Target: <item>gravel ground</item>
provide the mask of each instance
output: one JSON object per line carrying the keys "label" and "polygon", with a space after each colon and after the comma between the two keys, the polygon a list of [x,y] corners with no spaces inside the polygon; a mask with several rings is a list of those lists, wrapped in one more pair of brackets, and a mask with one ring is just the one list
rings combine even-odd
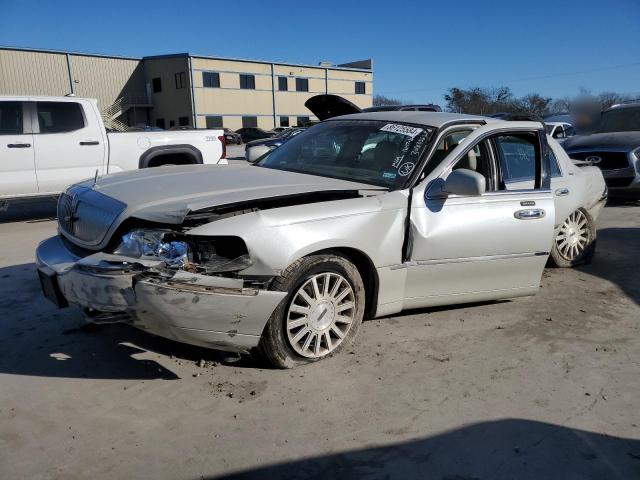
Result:
{"label": "gravel ground", "polygon": [[56,231],[51,220],[22,221],[0,224],[0,479],[177,478],[214,478],[231,475],[240,478],[411,478],[452,480],[489,479],[640,479],[640,206],[606,207],[598,222],[598,250],[594,263],[574,270],[546,269],[538,296],[477,305],[419,310],[363,323],[357,343],[338,357],[290,371],[271,370],[248,358],[232,363],[219,352],[185,346],[123,326],[87,327],[76,309],[57,310],[41,296],[32,256],[38,242]]}

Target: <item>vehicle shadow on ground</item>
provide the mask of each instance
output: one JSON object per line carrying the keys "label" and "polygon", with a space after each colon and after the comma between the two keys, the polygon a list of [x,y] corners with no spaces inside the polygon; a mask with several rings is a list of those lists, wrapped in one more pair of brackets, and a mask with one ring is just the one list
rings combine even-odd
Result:
{"label": "vehicle shadow on ground", "polygon": [[596,254],[591,264],[576,267],[578,270],[609,281],[616,285],[631,299],[640,306],[640,278],[638,274],[640,270],[640,228],[606,228],[598,230]]}
{"label": "vehicle shadow on ground", "polygon": [[325,479],[329,478],[350,479],[436,479],[440,480],[521,479],[571,480],[576,479],[623,479],[640,478],[640,440],[627,439],[569,428],[563,426],[521,419],[505,419],[474,424],[433,436],[404,443],[338,453],[263,467],[214,478],[235,480],[246,479]]}
{"label": "vehicle shadow on ground", "polygon": [[[179,379],[178,375],[154,360],[147,358],[156,353],[179,361],[196,362],[200,359],[225,363],[228,355],[222,352],[183,344],[149,334],[126,325],[94,325],[85,323],[80,308],[59,309],[43,297],[37,277],[35,264],[23,264],[0,268],[0,290],[1,294],[0,310],[0,373],[24,375],[74,378],[123,379]],[[238,364],[244,366],[251,360],[243,359]],[[259,366],[253,361],[251,366]]]}

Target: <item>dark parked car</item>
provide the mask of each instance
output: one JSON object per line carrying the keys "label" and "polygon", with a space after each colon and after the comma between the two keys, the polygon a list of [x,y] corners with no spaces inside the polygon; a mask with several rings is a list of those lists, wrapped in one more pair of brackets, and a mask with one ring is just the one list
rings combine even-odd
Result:
{"label": "dark parked car", "polygon": [[255,140],[247,143],[245,147],[245,157],[248,161],[253,162],[259,157],[251,154],[253,149],[258,146],[262,146],[269,147],[270,149],[277,148],[306,129],[302,128],[288,128],[281,131],[273,137],[264,139]]}
{"label": "dark parked car", "polygon": [[640,101],[635,101],[630,103],[615,105],[603,112],[598,127],[592,134],[575,136],[567,139],[562,145],[572,159],[583,161],[585,164],[594,165],[601,169],[609,190],[609,195],[613,197],[640,198]]}
{"label": "dark parked car", "polygon": [[224,128],[224,132],[225,142],[228,144],[235,144],[240,145],[242,142],[242,138],[240,134],[236,132],[235,132],[228,128]]}
{"label": "dark parked car", "polygon": [[240,135],[244,143],[246,143],[255,140],[267,138],[274,136],[274,132],[269,132],[257,127],[244,127],[237,130],[236,133]]}

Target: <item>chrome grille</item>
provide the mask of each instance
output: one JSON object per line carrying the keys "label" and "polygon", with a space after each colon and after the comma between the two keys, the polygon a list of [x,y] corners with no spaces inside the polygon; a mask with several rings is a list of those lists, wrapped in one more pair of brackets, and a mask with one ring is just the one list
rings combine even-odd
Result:
{"label": "chrome grille", "polygon": [[606,151],[599,150],[601,151],[591,151],[583,152],[585,151],[568,152],[570,158],[589,161],[591,159],[596,161],[595,165],[604,170],[621,169],[630,167],[628,154],[626,152]]}
{"label": "chrome grille", "polygon": [[73,186],[60,196],[58,203],[58,223],[61,230],[72,241],[82,246],[89,246],[96,245],[102,242],[109,229],[117,218],[125,209],[126,205],[112,198],[86,187]]}

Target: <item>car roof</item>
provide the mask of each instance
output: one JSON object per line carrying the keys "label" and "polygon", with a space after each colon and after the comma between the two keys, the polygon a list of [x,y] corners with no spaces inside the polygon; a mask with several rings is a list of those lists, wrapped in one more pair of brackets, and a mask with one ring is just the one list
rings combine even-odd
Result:
{"label": "car roof", "polygon": [[382,111],[378,112],[367,112],[345,115],[334,117],[325,121],[346,120],[367,120],[412,123],[415,124],[438,128],[451,123],[461,123],[465,122],[474,123],[494,123],[501,122],[504,120],[474,115],[440,112],[408,111]]}
{"label": "car roof", "polygon": [[97,104],[97,99],[94,98],[74,96],[53,96],[31,95],[1,95],[0,100],[5,101],[45,101],[68,102],[76,102],[80,100],[87,101],[96,102]]}
{"label": "car roof", "polygon": [[603,113],[606,112],[614,110],[619,110],[623,109],[636,108],[640,107],[640,102],[636,101],[629,101],[631,102],[617,104],[613,105],[604,111]]}

